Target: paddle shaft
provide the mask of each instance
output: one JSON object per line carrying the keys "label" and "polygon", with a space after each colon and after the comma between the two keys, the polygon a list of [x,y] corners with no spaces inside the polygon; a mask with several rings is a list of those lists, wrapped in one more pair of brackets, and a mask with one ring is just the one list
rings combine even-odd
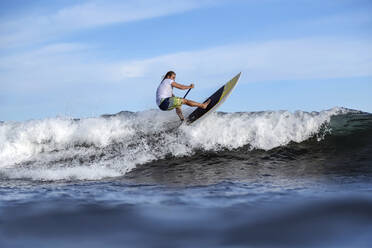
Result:
{"label": "paddle shaft", "polygon": [[183,98],[187,98],[186,97],[190,91],[192,89],[190,88],[186,93]]}

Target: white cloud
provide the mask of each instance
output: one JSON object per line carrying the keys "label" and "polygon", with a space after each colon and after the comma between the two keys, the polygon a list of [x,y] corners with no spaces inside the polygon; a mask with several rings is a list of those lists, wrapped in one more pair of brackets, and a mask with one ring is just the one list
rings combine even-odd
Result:
{"label": "white cloud", "polygon": [[215,4],[216,1],[206,0],[132,0],[123,1],[107,0],[97,0],[95,1],[87,1],[83,3],[65,7],[48,14],[30,14],[24,17],[19,17],[0,23],[0,47],[4,48],[9,47],[43,41],[77,30],[86,28],[90,28],[117,23],[123,23],[169,15],[202,7],[206,5]]}
{"label": "white cloud", "polygon": [[115,66],[116,74],[121,74],[123,80],[127,77],[150,77],[158,74],[170,68],[180,71],[184,74],[197,75],[205,78],[209,76],[244,71],[246,75],[246,81],[280,80],[303,79],[372,76],[372,43],[368,41],[319,38],[307,38],[309,39],[286,40],[280,40],[257,43],[237,44],[196,51],[176,53],[142,60],[127,62]]}
{"label": "white cloud", "polygon": [[83,83],[87,80],[95,80],[99,79],[98,75],[101,70],[97,70],[93,73],[89,73],[95,70],[96,63],[91,63],[87,57],[91,47],[76,43],[59,43],[51,45],[45,46],[41,48],[27,52],[0,58],[0,71],[2,71],[0,78],[0,91],[13,90],[21,91],[30,90],[37,90],[55,87],[59,85],[70,84],[79,84]]}
{"label": "white cloud", "polygon": [[161,74],[170,69],[176,70],[183,79],[192,80],[197,79],[204,82],[213,82],[217,79],[242,71],[244,78],[243,82],[256,82],[268,80],[293,80],[372,76],[372,42],[368,41],[321,38],[309,38],[307,39],[285,40],[277,40],[258,43],[234,44],[201,50],[180,52],[141,60],[101,62],[105,60],[95,56],[94,52],[97,48],[88,47],[77,43],[65,43],[50,45],[34,51],[6,57],[0,58],[0,69],[2,73],[0,77],[0,90],[13,89],[33,89],[54,88],[58,86],[96,83],[100,84],[115,83],[131,83],[135,80],[144,84],[156,83],[160,78]]}

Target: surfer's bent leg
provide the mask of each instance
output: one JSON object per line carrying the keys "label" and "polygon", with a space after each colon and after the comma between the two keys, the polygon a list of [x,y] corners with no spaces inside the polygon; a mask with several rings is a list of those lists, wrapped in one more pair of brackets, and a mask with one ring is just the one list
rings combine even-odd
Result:
{"label": "surfer's bent leg", "polygon": [[181,121],[184,121],[184,117],[182,113],[181,107],[177,107],[176,110],[176,112],[179,117]]}
{"label": "surfer's bent leg", "polygon": [[185,99],[183,99],[183,103],[189,106],[194,107],[199,107],[205,109],[206,109],[211,100],[209,98],[208,101],[202,104],[203,103],[199,103],[191,100]]}
{"label": "surfer's bent leg", "polygon": [[184,119],[184,117],[182,113],[181,107],[183,103],[183,98],[179,97],[172,96],[174,97],[170,97],[169,100],[168,110],[176,109],[176,112],[179,117],[181,120],[182,122]]}

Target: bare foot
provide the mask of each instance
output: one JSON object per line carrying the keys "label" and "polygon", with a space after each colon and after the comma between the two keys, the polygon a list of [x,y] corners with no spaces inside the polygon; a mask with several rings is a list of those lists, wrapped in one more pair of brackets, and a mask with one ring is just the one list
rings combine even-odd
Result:
{"label": "bare foot", "polygon": [[206,109],[208,105],[211,101],[211,99],[208,99],[208,101],[202,104],[202,108],[205,109]]}

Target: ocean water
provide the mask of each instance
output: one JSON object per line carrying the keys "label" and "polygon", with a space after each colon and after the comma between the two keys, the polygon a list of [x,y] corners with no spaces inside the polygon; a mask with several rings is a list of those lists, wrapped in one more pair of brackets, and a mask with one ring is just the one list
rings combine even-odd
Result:
{"label": "ocean water", "polygon": [[133,113],[125,111],[112,115],[78,119],[62,117],[22,122],[0,122],[0,247],[246,247],[372,247],[372,114],[339,107],[319,112],[290,111],[276,111],[225,113],[217,112],[193,126],[178,125],[176,113],[153,110]]}

